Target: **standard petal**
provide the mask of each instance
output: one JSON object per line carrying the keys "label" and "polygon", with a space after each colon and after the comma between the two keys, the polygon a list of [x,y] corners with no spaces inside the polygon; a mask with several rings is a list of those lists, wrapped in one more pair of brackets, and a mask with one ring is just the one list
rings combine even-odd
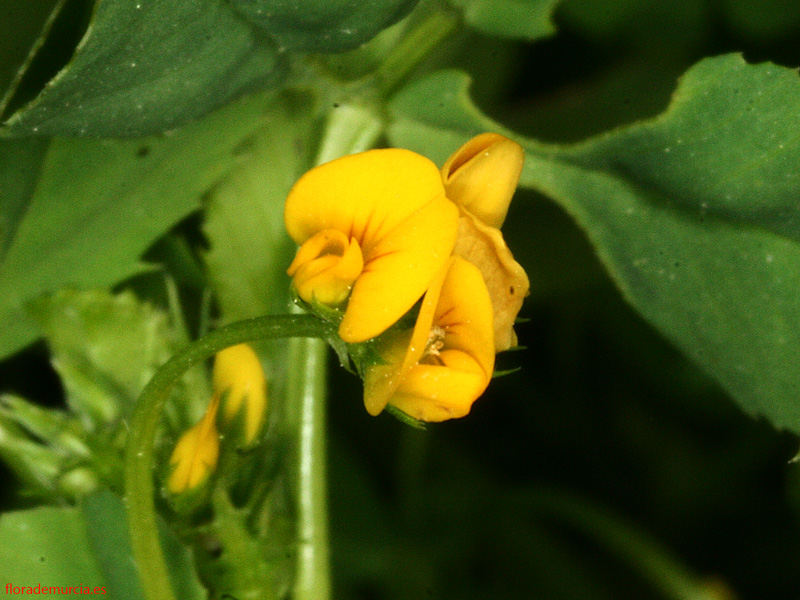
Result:
{"label": "standard petal", "polygon": [[441,173],[448,198],[489,226],[500,228],[505,220],[509,205],[518,183],[524,160],[524,151],[519,144],[501,135],[494,133],[485,133],[475,137],[459,148],[442,167]]}
{"label": "standard petal", "polygon": [[343,157],[316,167],[302,176],[288,194],[284,214],[287,231],[297,244],[301,244],[314,234],[325,229],[335,229],[357,239],[365,254],[389,232],[428,203],[445,194],[437,167],[429,159],[405,149],[378,149]]}

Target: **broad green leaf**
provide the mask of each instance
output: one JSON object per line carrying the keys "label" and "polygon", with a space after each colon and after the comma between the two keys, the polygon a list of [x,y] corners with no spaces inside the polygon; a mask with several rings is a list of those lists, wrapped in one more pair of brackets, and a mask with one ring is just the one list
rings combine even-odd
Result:
{"label": "broad green leaf", "polygon": [[[237,147],[262,124],[263,97],[255,96],[235,104],[173,134],[129,141],[57,139],[51,141],[38,172],[37,184],[27,201],[25,211],[0,267],[0,356],[6,356],[38,338],[37,330],[25,311],[25,303],[43,294],[65,286],[82,287],[106,287],[144,269],[138,258],[149,245],[175,223],[197,208],[202,194],[235,164]],[[26,190],[10,189],[11,198],[23,196]],[[2,145],[0,151],[15,152],[14,145]],[[29,186],[24,178],[19,186]]]}
{"label": "broad green leaf", "polygon": [[556,31],[552,19],[552,13],[560,0],[450,0],[453,4],[461,8],[464,12],[464,18],[469,25],[485,33],[496,36],[532,40],[551,35]]}
{"label": "broad green leaf", "polygon": [[294,0],[232,0],[232,4],[252,22],[275,38],[283,49],[291,51],[330,52],[339,52],[357,47],[372,38],[383,29],[398,21],[412,9],[419,0],[363,0],[357,3],[350,0],[305,0],[301,2]]}
{"label": "broad green leaf", "polygon": [[39,173],[40,166],[47,148],[46,140],[32,138],[24,140],[0,140],[0,261],[2,261],[15,233],[17,227],[24,215],[28,200],[32,196]]}
{"label": "broad green leaf", "polygon": [[68,65],[52,80],[35,100],[9,118],[4,129],[6,135],[136,136],[172,129],[225,104],[245,92],[277,82],[284,71],[274,42],[257,32],[226,3],[219,0],[186,0],[179,2],[155,2],[144,0],[104,0],[97,3],[89,28]]}
{"label": "broad green leaf", "polygon": [[[800,384],[795,373],[800,361],[800,297],[800,249],[797,230],[800,181],[795,170],[800,158],[800,83],[795,72],[769,64],[749,65],[735,55],[703,60],[684,76],[669,109],[662,116],[571,147],[546,146],[517,137],[528,152],[522,183],[553,198],[579,221],[627,299],[672,341],[714,376],[749,414],[767,416],[775,426],[800,432]],[[461,142],[480,130],[500,129],[472,105],[467,94],[468,79],[456,72],[440,73],[403,92],[392,105],[396,119],[390,134],[395,144],[422,151],[440,161]]]}
{"label": "broad green leaf", "polygon": [[289,299],[289,280],[286,275],[295,247],[286,234],[283,217],[284,202],[291,187],[308,166],[313,148],[308,147],[313,114],[310,99],[296,94],[284,94],[269,105],[264,126],[252,140],[248,158],[212,191],[208,201],[204,231],[210,243],[210,249],[206,256],[210,277],[217,296],[224,321],[233,321],[274,312],[285,312]]}
{"label": "broad green leaf", "polygon": [[657,119],[595,140],[565,153],[572,160],[578,160],[586,169],[601,170],[620,179],[626,179],[646,191],[664,195],[694,216],[716,216],[724,220],[760,226],[800,242],[800,226],[797,200],[800,178],[796,165],[800,163],[800,141],[797,130],[790,125],[800,114],[800,78],[781,67],[767,64],[756,66],[749,65],[736,55],[701,61],[686,75],[667,112]]}
{"label": "broad green leaf", "polygon": [[[56,586],[65,587],[85,586],[92,590],[105,584],[97,562],[91,551],[82,512],[77,508],[57,507],[40,507],[34,509],[0,514],[0,561],[3,585],[10,582],[16,587]],[[57,597],[62,594],[55,592],[50,596]],[[64,591],[64,596],[73,595]]]}

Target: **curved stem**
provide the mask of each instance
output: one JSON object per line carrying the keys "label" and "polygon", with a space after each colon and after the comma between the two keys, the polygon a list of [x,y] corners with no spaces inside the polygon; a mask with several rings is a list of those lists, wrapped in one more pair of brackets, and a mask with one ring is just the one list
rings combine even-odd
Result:
{"label": "curved stem", "polygon": [[332,333],[329,325],[310,315],[274,315],[240,321],[220,328],[195,341],[161,367],[143,390],[134,413],[125,454],[125,490],[131,541],[134,558],[139,568],[143,587],[148,600],[175,600],[159,539],[155,508],[153,473],[156,434],[165,403],[174,384],[192,365],[209,358],[219,351],[231,345],[264,339],[290,337],[326,337]]}

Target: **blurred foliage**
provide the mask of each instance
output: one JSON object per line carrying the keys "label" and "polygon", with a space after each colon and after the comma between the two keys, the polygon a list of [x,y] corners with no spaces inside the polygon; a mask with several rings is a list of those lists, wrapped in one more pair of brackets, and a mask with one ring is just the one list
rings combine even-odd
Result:
{"label": "blurred foliage", "polygon": [[[680,576],[700,582],[705,598],[766,600],[796,597],[800,584],[800,470],[789,462],[798,449],[795,438],[741,412],[718,384],[674,348],[624,302],[582,231],[553,201],[526,189],[517,196],[504,231],[509,245],[531,276],[532,290],[517,330],[525,350],[499,356],[499,368],[523,367],[519,372],[495,380],[467,419],[414,431],[385,416],[374,420],[363,411],[359,380],[338,368],[331,369],[330,436],[333,574],[336,597],[345,600],[546,598],[550,600],[679,597],[653,577],[653,565],[665,559]],[[15,293],[0,300],[6,329],[0,336],[5,355],[34,340],[33,323],[22,316],[22,302],[63,285],[66,260],[96,252],[95,264],[114,259],[118,273],[82,271],[82,285],[112,285],[140,269],[139,256],[155,239],[206,201],[207,220],[186,220],[147,255],[168,270],[202,256],[218,295],[222,320],[236,319],[286,301],[282,293],[263,299],[264,290],[285,285],[281,278],[259,280],[258,273],[275,271],[269,260],[287,253],[286,239],[261,223],[274,222],[282,193],[309,161],[312,150],[301,144],[318,127],[306,97],[279,97],[268,116],[239,103],[174,135],[143,141],[0,140],[25,154],[0,153],[0,191],[3,201],[0,257],[8,262],[0,276]],[[736,51],[749,62],[769,61],[795,70],[800,63],[800,4],[792,0],[564,0],[560,2],[507,2],[494,14],[488,1],[455,1],[471,25],[446,44],[427,68],[456,65],[472,76],[471,96],[484,114],[528,139],[569,144],[664,112],[681,75],[705,57]],[[57,255],[24,250],[25,222],[53,215],[77,161],[114,162],[117,181],[87,179],[86,210],[106,232],[127,221],[143,201],[160,208],[131,238],[109,236],[103,248],[58,243]],[[20,81],[7,113],[24,110],[15,127],[56,127],[38,112],[71,97],[70,81],[96,74],[76,57],[71,77],[23,110],[70,55],[57,46]],[[63,392],[41,344],[0,363],[2,390],[49,405],[61,405]],[[16,34],[0,40],[0,87],[9,85],[53,2],[17,2],[9,17]],[[97,109],[126,134],[158,130],[225,102],[211,85],[182,107],[171,105],[156,123],[132,120],[104,99]],[[632,163],[647,162],[647,151],[635,142],[636,126],[578,148],[565,146],[561,154],[591,170],[624,169],[591,156],[593,148],[612,145]],[[266,58],[233,82],[239,91],[279,76],[273,41],[254,37],[231,16],[240,43],[217,50],[247,54],[255,43]],[[553,36],[533,42],[492,37],[492,23],[535,6],[543,8],[536,32],[552,30]],[[87,25],[86,3],[68,1],[50,39],[72,49]],[[37,508],[49,513],[40,523],[75,536],[92,536],[77,509]],[[331,69],[388,45],[403,31],[392,27],[367,47],[317,61]],[[138,295],[163,305],[163,275],[142,273],[128,282]],[[788,357],[756,374],[767,384],[791,390],[795,366]],[[724,168],[748,142],[736,130],[706,156]],[[263,213],[239,228],[232,224],[250,192],[271,198]],[[741,294],[754,317],[768,319],[756,296],[763,286],[755,277],[725,294]],[[402,15],[411,3],[393,2],[377,12],[363,39]],[[771,99],[760,114],[785,120],[758,125],[787,133],[791,107]],[[183,302],[199,306],[206,280],[177,275]],[[775,341],[758,338],[764,327],[754,325],[737,350],[743,356]],[[772,198],[758,194],[756,177],[741,180],[743,198],[758,207]],[[277,154],[286,180],[263,182],[256,175]],[[27,513],[0,519],[0,536],[16,537]],[[618,236],[623,242],[640,242],[648,223],[636,222]],[[33,188],[36,175],[28,165],[52,164],[49,185]],[[14,482],[2,488],[5,507],[23,507]],[[147,175],[165,168],[171,188],[147,187]],[[668,163],[653,160],[649,184],[669,176]],[[170,55],[152,52],[141,66],[162,70]],[[249,238],[264,256],[265,265],[245,262]],[[789,268],[782,293],[790,307],[797,274]],[[647,316],[656,322],[676,306],[673,298]],[[227,118],[237,125],[220,138],[212,123]],[[699,274],[721,277],[725,256]],[[770,93],[769,80],[752,81],[752,92]],[[82,123],[73,119],[58,132],[81,133]],[[668,206],[677,211],[688,198],[676,191]],[[39,560],[40,538],[31,538],[29,555]],[[687,248],[699,235],[688,229],[679,247]],[[114,520],[113,500],[96,517]],[[793,74],[781,69],[780,81],[796,87]],[[759,244],[786,244],[777,235]],[[237,2],[252,14],[258,3]],[[78,213],[73,221],[84,231],[85,219]],[[198,20],[207,32],[217,22]],[[200,146],[214,150],[210,155],[192,151]],[[121,53],[120,62],[141,60]],[[792,427],[793,413],[779,422]],[[203,194],[227,172],[208,197]],[[305,132],[288,140],[288,130]],[[275,373],[287,367],[276,359]],[[794,228],[779,236],[797,237]]]}

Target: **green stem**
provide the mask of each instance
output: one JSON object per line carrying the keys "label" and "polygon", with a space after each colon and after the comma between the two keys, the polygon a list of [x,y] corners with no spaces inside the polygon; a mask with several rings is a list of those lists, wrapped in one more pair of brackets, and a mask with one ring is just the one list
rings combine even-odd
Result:
{"label": "green stem", "polygon": [[156,436],[161,415],[172,387],[191,366],[209,358],[222,349],[236,344],[265,339],[291,337],[327,337],[332,333],[329,325],[310,315],[280,315],[254,318],[224,326],[193,342],[159,369],[142,392],[133,415],[125,456],[125,490],[133,555],[139,569],[145,595],[148,600],[175,600],[159,538],[155,507],[153,474]]}
{"label": "green stem", "polygon": [[407,35],[403,40],[389,55],[375,72],[376,78],[383,93],[387,96],[392,93],[414,68],[420,64],[436,47],[457,29],[459,22],[457,15],[453,12],[442,9],[434,12]]}
{"label": "green stem", "polygon": [[294,484],[297,506],[297,519],[296,524],[298,541],[296,571],[292,600],[327,600],[330,596],[329,556],[327,503],[325,413],[326,381],[326,347],[321,341],[309,340],[293,340],[289,361],[293,366],[289,384],[290,413],[286,420],[295,426],[296,445],[294,461]]}

